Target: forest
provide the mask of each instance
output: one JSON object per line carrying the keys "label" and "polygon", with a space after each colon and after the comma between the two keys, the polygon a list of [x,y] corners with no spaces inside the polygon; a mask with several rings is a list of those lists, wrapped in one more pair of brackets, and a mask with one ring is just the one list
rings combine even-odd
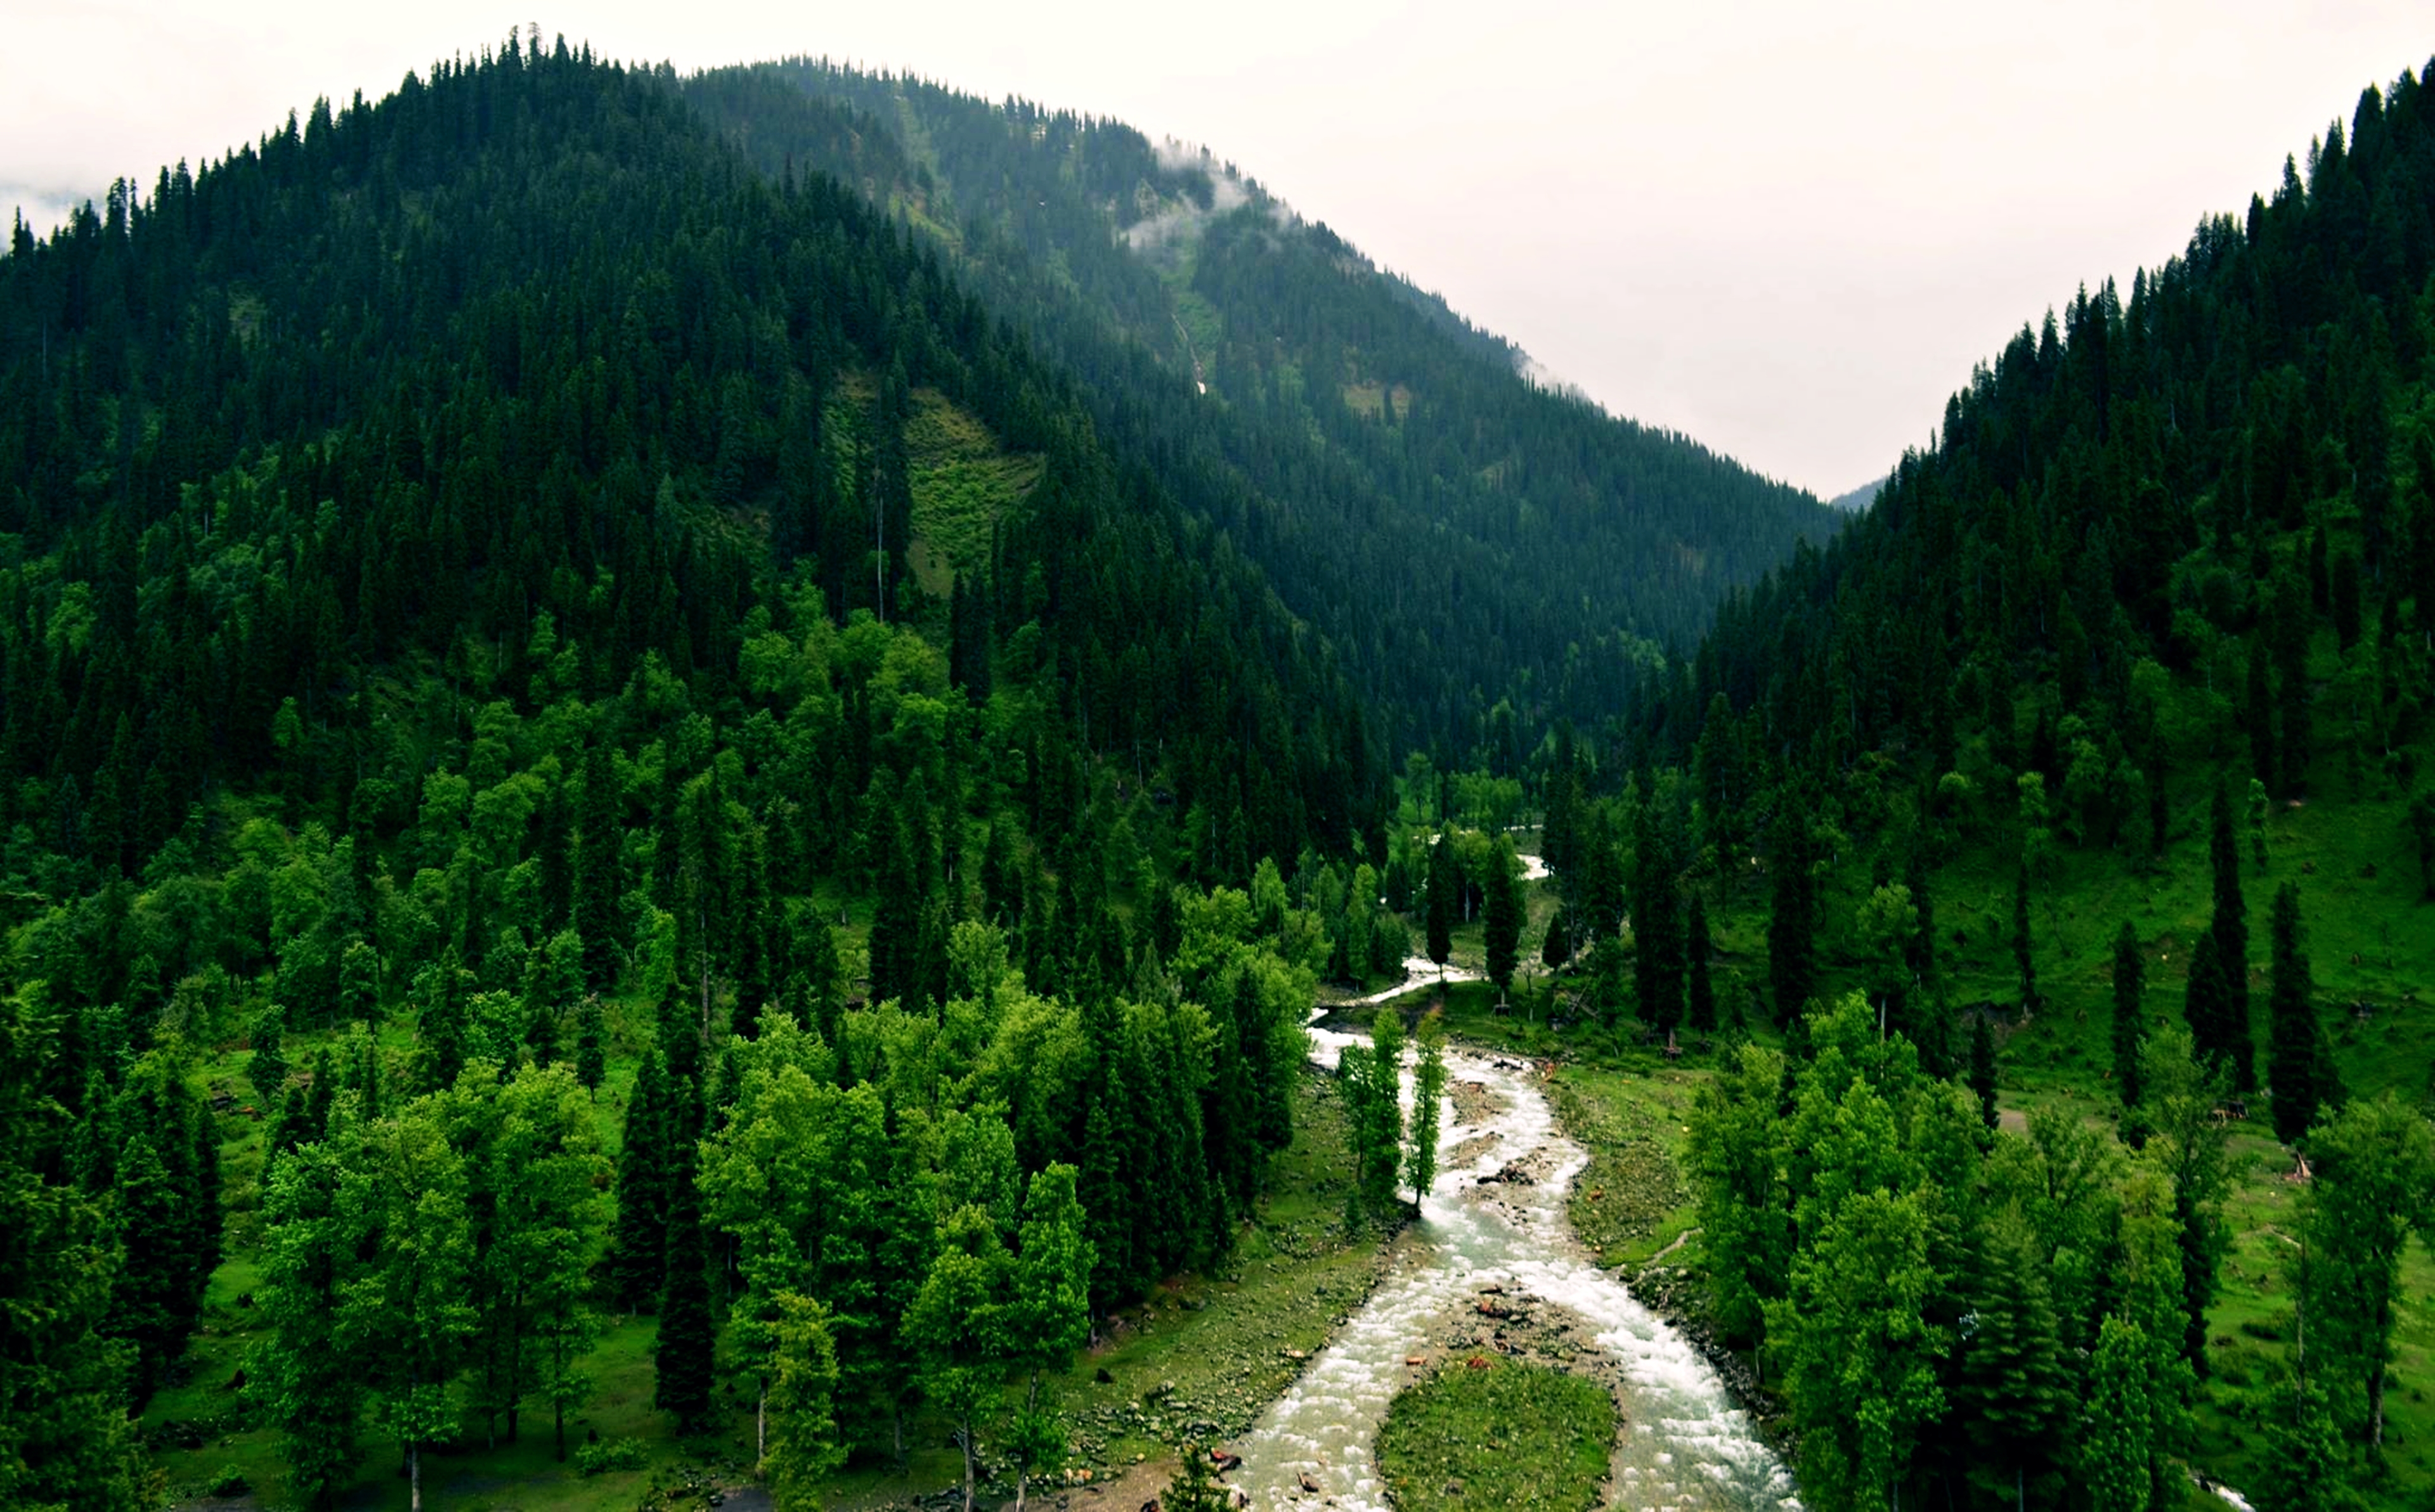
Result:
{"label": "forest", "polygon": [[[1664,1173],[1635,1262],[1689,1278],[1682,1307],[1816,1507],[2167,1508],[2220,1480],[2261,1509],[2417,1505],[2435,1493],[2435,101],[2405,72],[2165,266],[2078,294],[1984,364],[1850,522],[1714,453],[1527,381],[1518,353],[1220,163],[1108,121],[805,60],[683,77],[517,37],[88,204],[49,236],[14,226],[0,285],[0,1503],[36,1508],[458,1503],[463,1465],[520,1465],[551,1505],[713,1504],[677,1468],[720,1455],[789,1511],[941,1470],[963,1506],[1047,1496],[1148,1445],[1180,1454],[1169,1507],[1215,1504],[1207,1450],[1348,1317],[1438,1179],[1448,1054],[1528,1051],[1592,1162],[1569,1211],[1589,1246],[1618,1152]],[[1144,1340],[1227,1330],[1291,1291],[1303,1308],[1242,1366]],[[1325,1010],[1367,1022],[1321,1073],[1309,1025]],[[1499,1377],[1429,1410],[1525,1412]],[[1615,1434],[1600,1403],[1553,1390],[1573,1434]],[[1187,1373],[1223,1364],[1245,1407],[1229,1420]],[[1601,1097],[1637,1131],[1609,1140],[1582,1111]]]}

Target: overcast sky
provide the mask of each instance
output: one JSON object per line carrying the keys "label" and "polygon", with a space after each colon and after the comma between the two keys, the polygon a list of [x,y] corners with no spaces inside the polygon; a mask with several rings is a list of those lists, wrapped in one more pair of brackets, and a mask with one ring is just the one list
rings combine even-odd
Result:
{"label": "overcast sky", "polygon": [[446,0],[362,8],[297,0],[0,0],[0,215],[12,201],[41,227],[122,173],[148,184],[163,163],[215,157],[322,94],[379,96],[435,58],[491,44],[527,19],[615,59],[667,60],[685,69],[806,52],[916,73],[993,98],[1010,94],[1117,118],[1211,148],[1620,414],[1681,430],[1769,473],[1830,495],[1884,472],[1905,445],[1924,441],[1972,365],[2075,288],[2175,254],[2202,212],[2239,209],[2358,95],[2435,52],[2435,16],[2426,2],[2043,0],[2037,5],[1719,0],[1705,3],[1394,5],[1378,0],[1241,0],[1225,5],[866,0],[855,6],[613,0],[555,14]]}

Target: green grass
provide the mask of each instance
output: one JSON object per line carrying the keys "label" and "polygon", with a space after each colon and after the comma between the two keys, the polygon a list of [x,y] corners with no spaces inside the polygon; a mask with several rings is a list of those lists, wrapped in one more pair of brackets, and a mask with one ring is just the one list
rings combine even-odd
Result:
{"label": "green grass", "polygon": [[1457,1364],[1396,1397],[1378,1435],[1377,1461],[1394,1503],[1403,1512],[1431,1512],[1435,1509],[1565,1509],[1597,1506],[1615,1436],[1617,1417],[1613,1399],[1597,1383],[1555,1367],[1499,1362],[1478,1369]]}
{"label": "green grass", "polygon": [[1028,493],[1041,475],[1042,462],[1037,456],[1008,455],[981,422],[930,389],[916,390],[906,432],[912,497],[914,538],[907,551],[907,562],[925,592],[941,599],[951,592],[955,576],[986,565],[994,522]]}

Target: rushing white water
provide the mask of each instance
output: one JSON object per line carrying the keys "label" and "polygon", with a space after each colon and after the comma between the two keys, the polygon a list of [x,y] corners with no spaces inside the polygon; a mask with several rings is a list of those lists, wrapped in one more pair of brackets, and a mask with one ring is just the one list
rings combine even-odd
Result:
{"label": "rushing white water", "polygon": [[[1690,1344],[1588,1259],[1568,1231],[1563,1197],[1587,1155],[1559,1131],[1528,1065],[1466,1051],[1447,1053],[1448,1081],[1477,1083],[1489,1096],[1465,1102],[1488,1109],[1470,1124],[1441,1118],[1440,1173],[1425,1202],[1414,1257],[1386,1280],[1237,1446],[1244,1462],[1235,1481],[1255,1508],[1334,1506],[1351,1512],[1385,1512],[1388,1503],[1372,1449],[1390,1399],[1416,1374],[1406,1359],[1432,1352],[1433,1336],[1493,1285],[1557,1304],[1585,1321],[1623,1371],[1626,1418],[1607,1504],[1635,1512],[1800,1509],[1791,1478],[1731,1401],[1712,1367]],[[1313,1060],[1329,1067],[1355,1037],[1313,1027]],[[1533,1174],[1531,1184],[1481,1181],[1511,1164]],[[1476,1153],[1458,1166],[1453,1152],[1465,1145]]]}

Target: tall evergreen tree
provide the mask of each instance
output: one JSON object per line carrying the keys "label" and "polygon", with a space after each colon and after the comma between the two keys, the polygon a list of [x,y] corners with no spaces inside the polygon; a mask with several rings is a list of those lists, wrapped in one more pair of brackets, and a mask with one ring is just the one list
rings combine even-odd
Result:
{"label": "tall evergreen tree", "polygon": [[1486,887],[1484,929],[1487,971],[1490,981],[1497,987],[1500,1002],[1508,995],[1520,958],[1519,946],[1525,907],[1518,864],[1510,836],[1500,835],[1490,858]]}
{"label": "tall evergreen tree", "polygon": [[1997,1057],[1987,1014],[1981,1012],[1974,1015],[1968,1082],[1972,1092],[1977,1102],[1982,1122],[1991,1130],[1997,1126]]}
{"label": "tall evergreen tree", "polygon": [[2256,1091],[2254,1035],[2251,1029],[2246,908],[2239,877],[2239,860],[2227,793],[2219,783],[2213,794],[2210,816],[2210,852],[2215,905],[2207,940],[2219,961],[2217,1012],[2209,1051],[2223,1057],[2234,1091],[2244,1094]]}
{"label": "tall evergreen tree", "polygon": [[2321,1027],[2317,1019],[2307,959],[2303,952],[2301,912],[2297,885],[2287,883],[2278,888],[2272,905],[2270,1005],[2270,1074],[2274,1125],[2277,1137],[2288,1144],[2301,1139],[2315,1121],[2321,1101],[2320,1072]]}
{"label": "tall evergreen tree", "polygon": [[633,1082],[627,1111],[617,1181],[617,1225],[610,1268],[612,1289],[623,1306],[631,1310],[656,1310],[667,1269],[668,1225],[674,1167],[669,1124],[671,1113],[669,1090],[657,1050],[647,1048]]}
{"label": "tall evergreen tree", "polygon": [[1696,887],[1691,893],[1687,915],[1685,936],[1687,966],[1686,1005],[1688,1025],[1696,1034],[1713,1034],[1718,1026],[1710,966],[1713,945],[1703,895]]}
{"label": "tall evergreen tree", "polygon": [[654,1405],[672,1414],[681,1434],[694,1433],[707,1426],[713,1404],[717,1328],[711,1308],[709,1256],[693,1144],[681,1142],[669,1172],[665,1245],[666,1265],[654,1355]]}

